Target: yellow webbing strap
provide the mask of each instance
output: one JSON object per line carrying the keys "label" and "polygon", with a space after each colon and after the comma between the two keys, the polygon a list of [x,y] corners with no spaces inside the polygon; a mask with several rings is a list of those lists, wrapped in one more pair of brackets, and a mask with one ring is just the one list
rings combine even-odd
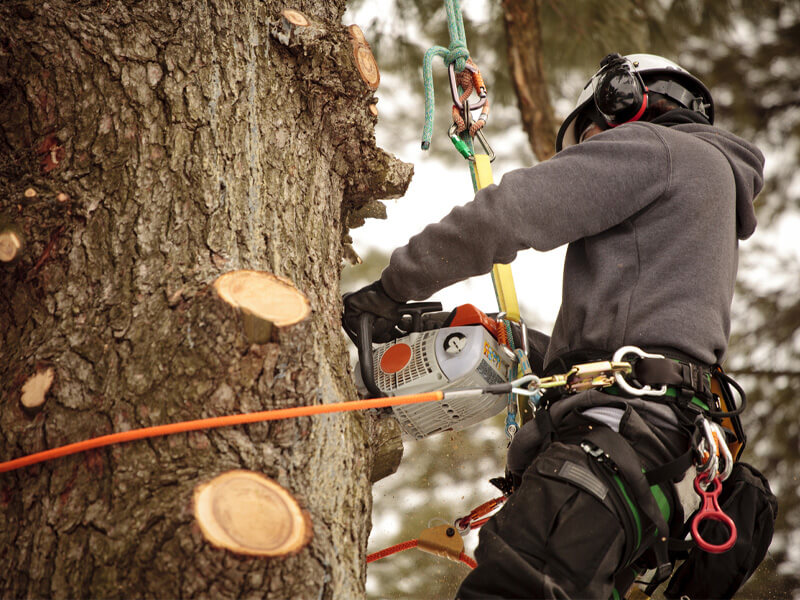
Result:
{"label": "yellow webbing strap", "polygon": [[[520,312],[510,265],[506,264],[494,264],[492,271],[492,278],[500,311],[505,312],[508,319],[516,322],[520,322]],[[493,183],[493,178],[489,156],[485,154],[475,154],[474,170],[476,191],[488,186]]]}

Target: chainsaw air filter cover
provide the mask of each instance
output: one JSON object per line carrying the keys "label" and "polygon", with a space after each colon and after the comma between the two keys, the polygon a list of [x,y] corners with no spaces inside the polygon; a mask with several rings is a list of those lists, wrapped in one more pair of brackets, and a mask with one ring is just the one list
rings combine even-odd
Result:
{"label": "chainsaw air filter cover", "polygon": [[[487,385],[507,382],[513,358],[482,325],[472,325],[445,328],[412,334],[373,348],[374,380],[379,389],[388,396],[393,396],[441,390],[453,390],[481,388]],[[464,429],[495,415],[507,406],[507,396],[487,394],[464,399],[448,400],[393,407],[394,414],[406,434],[418,439],[443,431]]]}

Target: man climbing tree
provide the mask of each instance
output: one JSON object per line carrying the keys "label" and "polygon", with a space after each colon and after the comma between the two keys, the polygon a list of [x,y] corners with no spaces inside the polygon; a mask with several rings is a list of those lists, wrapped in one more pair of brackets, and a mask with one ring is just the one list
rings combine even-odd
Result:
{"label": "man climbing tree", "polygon": [[[0,450],[0,462],[105,434],[199,418],[355,399],[339,324],[338,277],[350,227],[381,208],[376,199],[403,195],[412,169],[374,146],[374,93],[380,77],[361,30],[341,24],[345,0],[251,1],[213,0],[199,4],[118,1],[56,2],[4,2],[0,4]],[[364,415],[325,417],[196,432],[114,446],[0,474],[0,597],[82,598],[191,597],[353,598],[364,594],[364,556],[370,519],[374,421]],[[311,544],[286,560],[254,558],[214,547],[199,528],[192,509],[195,490],[226,471],[247,470],[268,475],[296,497],[313,522]],[[303,316],[305,295],[312,314],[298,325],[267,335],[212,287],[225,273],[242,271],[274,274],[303,293],[294,297]],[[221,509],[234,514],[249,501],[246,495]],[[245,275],[239,293],[256,291],[254,278]]]}
{"label": "man climbing tree", "polygon": [[[499,185],[492,185],[396,250],[379,280],[345,298],[344,325],[352,330],[365,312],[375,315],[375,340],[396,336],[405,301],[424,299],[446,286],[513,260],[518,251],[532,247],[543,252],[567,243],[562,306],[548,343],[529,348],[542,358],[543,374],[568,373],[576,364],[632,357],[637,367],[635,385],[568,394],[559,392],[546,395],[536,417],[522,428],[510,446],[504,490],[511,496],[504,508],[482,528],[476,568],[461,585],[459,598],[606,598],[626,590],[637,574],[651,568],[658,583],[671,574],[667,538],[683,537],[686,517],[675,483],[695,464],[706,479],[698,477],[703,491],[731,473],[734,459],[696,455],[702,429],[716,431],[719,444],[706,435],[706,449],[728,447],[713,419],[724,413],[711,389],[712,375],[725,386],[727,379],[716,368],[725,355],[730,331],[730,310],[737,265],[737,241],[751,236],[756,225],[752,204],[763,183],[763,155],[754,145],[714,126],[714,102],[705,84],[678,65],[657,55],[606,56],[558,132],[554,159],[507,174]],[[732,567],[733,575],[669,591],[694,597],[730,597],[763,557]],[[767,506],[765,523],[740,523],[745,547],[757,529],[769,540],[774,514],[766,486],[761,497]]]}

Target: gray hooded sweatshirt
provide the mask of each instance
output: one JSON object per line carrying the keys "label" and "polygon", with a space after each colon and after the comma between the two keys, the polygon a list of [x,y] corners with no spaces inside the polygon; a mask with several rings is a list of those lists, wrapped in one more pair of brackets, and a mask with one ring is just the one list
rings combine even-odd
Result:
{"label": "gray hooded sweatshirt", "polygon": [[[679,123],[667,126],[646,122],[632,122],[604,132],[578,145],[568,147],[546,162],[507,173],[499,184],[480,190],[472,201],[455,208],[438,223],[430,225],[395,252],[380,279],[387,293],[398,301],[421,300],[455,282],[490,271],[494,263],[511,263],[519,250],[530,248],[547,251],[568,243],[564,267],[562,301],[544,363],[573,352],[609,353],[626,344],[646,349],[674,349],[705,365],[722,361],[730,334],[730,313],[738,260],[738,240],[748,238],[757,226],[752,202],[763,186],[763,155],[754,145],[719,128],[693,121],[672,110]],[[537,276],[533,273],[517,273],[518,280]]]}

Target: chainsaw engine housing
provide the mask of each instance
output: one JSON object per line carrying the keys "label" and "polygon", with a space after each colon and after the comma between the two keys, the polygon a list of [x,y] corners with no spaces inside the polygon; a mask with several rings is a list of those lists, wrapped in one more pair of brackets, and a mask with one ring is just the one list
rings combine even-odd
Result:
{"label": "chainsaw engine housing", "polygon": [[[374,383],[387,397],[441,390],[455,390],[479,388],[508,381],[509,371],[513,363],[513,355],[496,341],[483,325],[466,325],[410,334],[387,343],[373,347]],[[420,439],[442,431],[464,429],[495,415],[507,406],[507,396],[486,394],[465,399],[449,400],[393,407],[394,414],[405,433],[414,438]]]}

